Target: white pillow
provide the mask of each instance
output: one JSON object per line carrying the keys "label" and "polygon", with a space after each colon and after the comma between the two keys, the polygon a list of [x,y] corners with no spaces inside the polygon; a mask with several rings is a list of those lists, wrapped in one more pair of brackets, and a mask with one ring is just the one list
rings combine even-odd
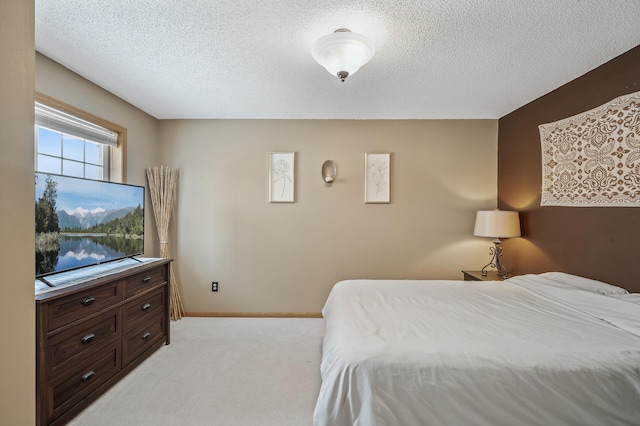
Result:
{"label": "white pillow", "polygon": [[575,288],[583,290],[611,296],[614,295],[628,294],[627,290],[616,286],[599,281],[561,272],[548,272],[546,273],[539,274],[540,276],[559,283]]}
{"label": "white pillow", "polygon": [[630,294],[625,294],[615,295],[616,298],[620,300],[624,300],[630,302],[640,305],[640,293],[628,293]]}

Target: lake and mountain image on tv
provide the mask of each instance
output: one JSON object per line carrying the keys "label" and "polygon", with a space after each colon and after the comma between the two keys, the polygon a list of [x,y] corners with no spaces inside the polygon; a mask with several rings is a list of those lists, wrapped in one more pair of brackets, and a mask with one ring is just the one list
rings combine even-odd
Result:
{"label": "lake and mountain image on tv", "polygon": [[35,173],[35,208],[36,276],[40,276],[102,263],[144,253],[144,187],[41,173]]}

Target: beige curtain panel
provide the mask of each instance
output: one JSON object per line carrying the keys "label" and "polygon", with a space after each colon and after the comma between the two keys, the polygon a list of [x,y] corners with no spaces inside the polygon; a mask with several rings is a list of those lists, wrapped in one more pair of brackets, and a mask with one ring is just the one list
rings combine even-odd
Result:
{"label": "beige curtain panel", "polygon": [[[169,258],[169,249],[168,230],[175,197],[175,191],[178,175],[178,170],[167,167],[162,166],[158,167],[148,167],[146,171],[150,189],[152,204],[160,242],[160,256],[163,258]],[[184,309],[182,303],[180,294],[174,274],[172,265],[169,265],[170,297],[171,319],[175,321],[181,319],[184,314]]]}

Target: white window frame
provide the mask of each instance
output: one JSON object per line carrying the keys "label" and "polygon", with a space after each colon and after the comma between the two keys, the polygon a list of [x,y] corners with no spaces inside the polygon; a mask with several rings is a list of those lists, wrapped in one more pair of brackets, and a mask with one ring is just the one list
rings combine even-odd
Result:
{"label": "white window frame", "polygon": [[[38,126],[65,133],[103,145],[104,157],[103,180],[126,183],[126,128],[81,110],[43,94],[36,92],[35,97],[36,118],[34,127],[36,131]],[[36,136],[36,145],[34,162],[37,171],[37,159],[38,153]]]}
{"label": "white window frame", "polygon": [[[96,179],[104,181],[109,181],[110,161],[109,162],[110,147],[109,145],[85,138],[74,128],[65,126],[64,130],[55,123],[46,123],[39,120],[38,111],[40,105],[36,105],[35,143],[36,141],[35,170],[39,172],[47,171],[41,168],[40,159],[43,157],[59,161],[60,171],[54,172],[61,175]],[[44,129],[49,130],[59,135],[61,152],[54,154],[43,152],[40,145],[40,129]],[[65,152],[65,146],[64,140],[70,136],[83,142],[83,159],[70,158],[67,152]],[[86,154],[87,143],[92,143],[96,145],[99,151],[98,162],[87,161]],[[67,165],[74,164],[82,169],[82,174],[72,173],[68,172]],[[91,175],[87,176],[87,166],[96,166],[100,168],[97,176]]]}

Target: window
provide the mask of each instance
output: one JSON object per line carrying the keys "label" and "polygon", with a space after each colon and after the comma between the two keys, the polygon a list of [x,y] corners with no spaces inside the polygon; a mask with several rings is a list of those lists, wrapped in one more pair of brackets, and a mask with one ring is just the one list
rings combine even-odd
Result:
{"label": "window", "polygon": [[55,130],[55,126],[49,126],[36,122],[36,171],[70,176],[100,180],[109,180],[108,145],[103,144],[75,135],[73,129],[66,132]]}
{"label": "window", "polygon": [[126,129],[41,94],[36,94],[35,115],[35,171],[92,179],[119,182],[124,182],[124,147],[126,140]]}

